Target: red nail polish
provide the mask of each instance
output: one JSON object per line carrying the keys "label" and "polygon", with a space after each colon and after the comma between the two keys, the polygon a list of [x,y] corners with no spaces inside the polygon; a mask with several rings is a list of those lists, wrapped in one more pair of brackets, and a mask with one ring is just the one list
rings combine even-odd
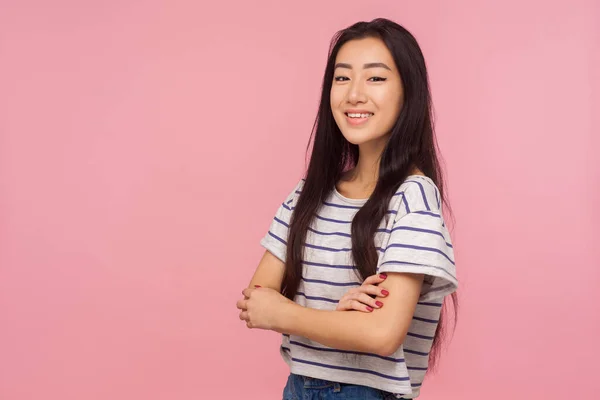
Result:
{"label": "red nail polish", "polygon": [[376,303],[378,307],[382,307],[383,305],[383,303],[379,301],[376,301]]}
{"label": "red nail polish", "polygon": [[257,288],[260,288],[262,286],[258,285],[253,285]]}
{"label": "red nail polish", "polygon": [[382,289],[381,293],[385,296],[389,295],[389,292],[387,290],[383,289]]}
{"label": "red nail polish", "polygon": [[373,311],[373,308],[369,306],[365,307],[369,310],[367,311]]}
{"label": "red nail polish", "polygon": [[385,279],[387,278],[387,274],[383,273],[381,273],[380,276],[380,278]]}

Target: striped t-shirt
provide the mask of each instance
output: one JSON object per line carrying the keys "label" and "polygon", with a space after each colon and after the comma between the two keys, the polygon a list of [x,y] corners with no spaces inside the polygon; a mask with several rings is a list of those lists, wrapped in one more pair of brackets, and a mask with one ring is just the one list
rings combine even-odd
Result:
{"label": "striped t-shirt", "polygon": [[[398,189],[390,202],[389,208],[375,235],[375,244],[379,253],[377,272],[404,272],[425,274],[425,279],[412,322],[404,342],[395,353],[387,357],[368,353],[334,349],[300,336],[283,334],[280,353],[292,373],[338,382],[368,386],[396,394],[396,397],[412,398],[417,397],[428,366],[428,357],[438,322],[443,298],[456,290],[457,286],[453,249],[449,233],[444,223],[438,187],[426,176],[410,175]],[[351,253],[351,222],[355,214],[367,200],[345,198],[334,187],[328,198],[320,208],[307,233],[301,281],[294,301],[302,306],[324,310],[335,310],[339,300],[350,288],[360,286],[362,282],[352,262]],[[305,181],[301,180],[278,209],[268,232],[261,241],[262,246],[285,263],[289,222]]]}

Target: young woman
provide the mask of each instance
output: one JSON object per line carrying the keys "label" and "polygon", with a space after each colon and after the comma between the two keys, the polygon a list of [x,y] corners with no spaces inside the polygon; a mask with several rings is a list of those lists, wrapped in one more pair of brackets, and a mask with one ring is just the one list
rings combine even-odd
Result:
{"label": "young woman", "polygon": [[298,182],[279,208],[261,244],[267,249],[248,287],[242,291],[244,298],[238,301],[239,317],[251,328],[269,329],[282,333],[281,355],[292,371],[283,392],[283,399],[359,399],[414,398],[418,396],[426,372],[432,367],[440,347],[442,306],[447,295],[456,300],[457,281],[452,243],[441,212],[445,198],[431,114],[431,99],[425,62],[417,41],[406,29],[387,19],[377,19],[370,22],[360,22],[341,31],[334,37],[326,67],[320,106],[315,125],[313,149],[305,178]]}

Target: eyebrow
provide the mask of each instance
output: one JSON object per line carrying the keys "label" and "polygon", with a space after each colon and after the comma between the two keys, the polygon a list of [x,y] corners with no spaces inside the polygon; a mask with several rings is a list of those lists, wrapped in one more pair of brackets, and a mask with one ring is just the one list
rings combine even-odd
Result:
{"label": "eyebrow", "polygon": [[[385,64],[380,62],[376,62],[374,63],[367,63],[363,65],[363,69],[374,68],[382,68],[392,71],[390,70],[392,69]],[[337,63],[333,69],[340,68],[352,69],[352,65],[345,63]]]}

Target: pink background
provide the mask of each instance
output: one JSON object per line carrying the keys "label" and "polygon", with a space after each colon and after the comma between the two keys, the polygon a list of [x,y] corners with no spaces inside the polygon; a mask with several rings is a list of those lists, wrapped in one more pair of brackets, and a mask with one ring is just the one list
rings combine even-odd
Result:
{"label": "pink background", "polygon": [[299,3],[272,1],[204,2],[184,1],[0,1],[0,399],[279,399],[289,370],[278,355],[279,334],[246,329],[234,307],[263,253],[259,243],[283,197],[290,191],[303,168],[304,151],[316,109],[329,40],[334,32],[356,21],[385,16],[403,24],[418,37],[428,61],[437,115],[437,132],[448,170],[450,197],[457,222],[454,231],[462,304],[459,327],[438,373],[425,384],[421,399],[598,399],[597,377],[600,339],[599,150],[600,7],[598,1],[306,1]]}

